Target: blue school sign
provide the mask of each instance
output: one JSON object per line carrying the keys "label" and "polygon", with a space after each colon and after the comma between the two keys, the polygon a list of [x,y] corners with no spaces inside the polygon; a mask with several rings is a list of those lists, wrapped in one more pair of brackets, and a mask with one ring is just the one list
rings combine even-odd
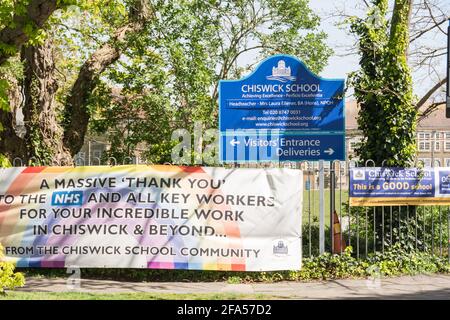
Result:
{"label": "blue school sign", "polygon": [[240,80],[220,80],[219,87],[220,158],[224,162],[285,161],[318,160],[345,160],[345,122],[344,99],[344,79],[324,79],[315,75],[296,57],[285,55],[274,55],[263,61],[252,74]]}

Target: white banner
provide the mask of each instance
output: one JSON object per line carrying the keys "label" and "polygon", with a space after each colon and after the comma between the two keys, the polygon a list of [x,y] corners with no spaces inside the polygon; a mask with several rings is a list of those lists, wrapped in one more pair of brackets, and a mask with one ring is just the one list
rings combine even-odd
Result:
{"label": "white banner", "polygon": [[131,166],[63,167],[36,167],[0,169],[0,242],[5,248],[6,259],[22,267],[101,267],[248,271],[291,270],[299,269],[301,265],[301,225],[303,181],[301,170],[285,169],[231,169],[206,167],[156,166]]}

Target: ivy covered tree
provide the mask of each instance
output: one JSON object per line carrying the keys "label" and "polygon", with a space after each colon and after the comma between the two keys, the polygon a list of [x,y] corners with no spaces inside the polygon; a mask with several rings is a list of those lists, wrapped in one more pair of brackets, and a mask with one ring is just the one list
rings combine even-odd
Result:
{"label": "ivy covered tree", "polygon": [[[20,158],[42,164],[72,164],[72,158],[82,147],[90,118],[88,106],[91,93],[96,87],[103,72],[117,61],[128,45],[129,39],[144,30],[144,26],[151,20],[152,11],[147,0],[102,0],[54,1],[26,0],[21,1],[2,1],[0,29],[0,57],[1,67],[8,71],[0,76],[0,120],[1,126],[0,153],[4,159]],[[77,59],[77,63],[61,71],[65,63],[72,60],[66,54],[78,46],[74,43],[61,42],[69,32],[65,29],[72,20],[78,20],[80,24],[84,24],[81,34],[88,34],[93,26],[101,26],[94,33],[97,37],[94,45],[84,48],[78,47],[79,52],[73,51]],[[26,134],[20,135],[17,129],[17,108],[22,111]],[[23,99],[11,99],[19,93],[23,92]],[[77,5],[73,11],[69,5]],[[10,72],[17,69],[18,73]]]}
{"label": "ivy covered tree", "polygon": [[[390,166],[407,167],[413,164],[416,157],[416,147],[415,134],[418,112],[416,107],[410,68],[408,64],[409,31],[413,0],[395,0],[391,20],[386,19],[388,11],[388,0],[373,0],[366,19],[352,18],[351,31],[359,37],[360,65],[360,70],[352,74],[349,79],[350,84],[354,87],[356,99],[360,107],[358,118],[358,126],[362,133],[363,137],[361,144],[356,150],[359,160],[364,164],[368,160],[372,160],[376,166]],[[366,223],[374,226],[375,238],[374,248],[381,249],[391,238],[395,241],[406,240],[400,243],[409,249],[413,247],[410,230],[417,223],[415,206],[410,206],[403,211],[407,211],[408,221],[400,225],[401,209],[396,207],[385,208],[381,207],[376,207]],[[361,214],[363,218],[367,212],[356,210],[356,214]],[[384,226],[388,225],[400,226],[389,230]],[[392,214],[385,215],[385,211]]]}
{"label": "ivy covered tree", "polygon": [[[30,43],[38,41],[42,38],[42,28],[49,17],[57,8],[57,1],[30,0],[0,0],[0,134],[0,144],[5,144],[8,136],[15,137],[15,132],[9,124],[15,123],[15,118],[14,116],[15,108],[20,102],[20,98],[16,89],[22,73],[17,60],[5,66],[5,62],[10,58],[17,54],[23,44],[29,41]],[[0,151],[0,167],[8,165],[9,161],[8,157]],[[16,141],[9,141],[8,143],[12,149]],[[62,8],[63,4],[61,0],[59,4]]]}
{"label": "ivy covered tree", "polygon": [[356,99],[360,107],[358,119],[358,127],[362,132],[363,138],[360,147],[355,151],[362,162],[370,159],[374,161],[376,165],[403,166],[408,166],[414,161],[416,154],[415,131],[418,113],[415,107],[411,74],[407,59],[409,43],[409,23],[411,15],[412,0],[396,0],[394,6],[391,19],[387,20],[388,0],[372,0],[373,5],[369,10],[366,18],[351,18],[351,31],[357,35],[359,40],[360,62],[360,70],[350,76],[350,85],[354,87]]}

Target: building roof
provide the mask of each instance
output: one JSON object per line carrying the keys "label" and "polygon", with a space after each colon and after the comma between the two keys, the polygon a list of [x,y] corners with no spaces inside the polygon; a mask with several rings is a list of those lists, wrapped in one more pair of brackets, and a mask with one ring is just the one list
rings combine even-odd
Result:
{"label": "building roof", "polygon": [[[441,105],[431,114],[426,118],[422,120],[418,123],[417,130],[431,130],[446,131],[450,131],[450,118],[446,118],[445,113],[445,105]],[[359,108],[355,100],[352,101],[347,101],[346,104],[346,119],[345,117],[346,130],[358,130],[357,119]]]}
{"label": "building roof", "polygon": [[450,131],[450,118],[446,118],[445,114],[445,110],[446,106],[442,105],[438,107],[436,111],[435,111],[426,118],[419,122],[417,129],[420,130],[441,130],[445,131],[446,130]]}

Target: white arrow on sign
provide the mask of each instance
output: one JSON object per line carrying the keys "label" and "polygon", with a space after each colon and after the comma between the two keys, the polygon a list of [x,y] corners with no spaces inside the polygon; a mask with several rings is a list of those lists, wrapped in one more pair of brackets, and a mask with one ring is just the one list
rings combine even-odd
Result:
{"label": "white arrow on sign", "polygon": [[234,146],[238,144],[240,144],[240,141],[238,141],[235,139],[234,139],[230,141],[230,143],[233,147]]}
{"label": "white arrow on sign", "polygon": [[334,152],[335,151],[331,148],[329,148],[323,152],[326,153],[331,156]]}

